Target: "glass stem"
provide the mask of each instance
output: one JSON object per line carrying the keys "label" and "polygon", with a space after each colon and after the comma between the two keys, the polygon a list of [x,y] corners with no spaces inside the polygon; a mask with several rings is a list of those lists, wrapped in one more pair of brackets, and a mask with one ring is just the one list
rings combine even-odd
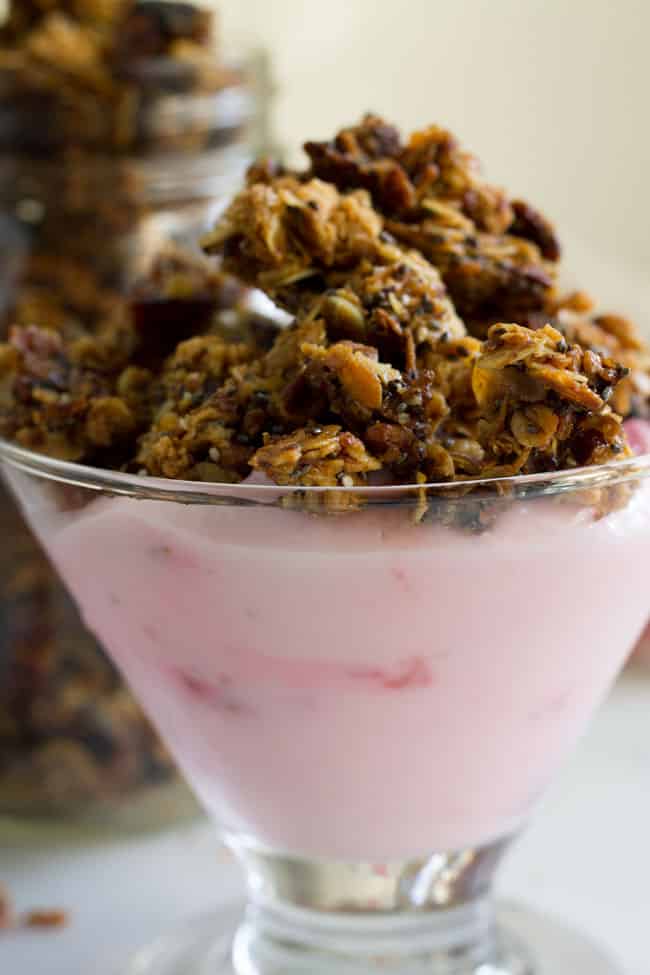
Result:
{"label": "glass stem", "polygon": [[508,841],[501,841],[486,847],[450,853],[437,853],[423,859],[377,864],[301,860],[236,845],[236,851],[246,867],[250,896],[246,919],[235,939],[233,962],[237,975],[365,975],[372,972],[448,975],[533,975],[532,968],[501,940],[492,905],[491,889],[494,872]]}

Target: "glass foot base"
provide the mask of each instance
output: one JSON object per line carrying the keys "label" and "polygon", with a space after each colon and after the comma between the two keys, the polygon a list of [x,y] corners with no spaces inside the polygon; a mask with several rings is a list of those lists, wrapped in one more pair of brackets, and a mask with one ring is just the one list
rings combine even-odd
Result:
{"label": "glass foot base", "polygon": [[[275,960],[269,954],[261,968],[250,959],[246,944],[239,945],[240,935],[235,936],[242,919],[242,907],[234,907],[190,921],[140,951],[121,975],[259,975],[345,975],[459,975],[587,975],[622,975],[622,969],[600,948],[588,938],[566,927],[559,921],[512,904],[502,904],[496,907],[501,947],[498,962],[467,967],[461,962],[419,959],[396,964],[385,958],[373,963],[357,960],[341,963],[307,951]],[[241,950],[242,960],[235,968],[232,959]],[[240,931],[245,942],[245,926]]]}

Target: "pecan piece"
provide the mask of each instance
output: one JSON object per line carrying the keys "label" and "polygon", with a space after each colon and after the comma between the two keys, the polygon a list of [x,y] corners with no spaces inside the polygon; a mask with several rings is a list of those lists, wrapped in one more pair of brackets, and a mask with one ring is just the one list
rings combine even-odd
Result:
{"label": "pecan piece", "polygon": [[531,205],[521,200],[514,200],[512,204],[514,219],[507,231],[511,234],[529,240],[536,244],[545,259],[555,262],[559,260],[561,255],[561,248],[552,223]]}

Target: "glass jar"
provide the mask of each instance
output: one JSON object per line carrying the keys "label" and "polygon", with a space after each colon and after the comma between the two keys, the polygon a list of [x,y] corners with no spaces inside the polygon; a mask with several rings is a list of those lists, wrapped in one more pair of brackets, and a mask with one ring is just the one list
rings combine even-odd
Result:
{"label": "glass jar", "polygon": [[107,657],[81,622],[74,605],[4,489],[0,495],[0,526],[3,542],[0,576],[1,621],[0,626],[0,813],[39,816],[50,814],[62,817],[84,815],[95,820],[119,818],[123,825],[161,825],[195,811],[194,802],[181,786],[173,762]]}
{"label": "glass jar", "polygon": [[[94,334],[133,319],[166,335],[165,303],[185,302],[185,315],[205,314],[215,299],[204,294],[189,252],[168,250],[196,238],[237,184],[266,130],[266,86],[257,58],[233,68],[216,54],[210,13],[191,4],[113,0],[99,4],[60,4],[54,12],[35,2],[16,1],[0,33],[0,334],[17,325]],[[181,786],[172,761],[99,645],[84,627],[72,603],[4,489],[0,494],[0,527],[4,541],[0,561],[0,813],[106,818],[136,825],[165,822],[197,808]],[[236,296],[224,286],[219,299],[225,305]],[[179,339],[168,328],[170,348]]]}
{"label": "glass jar", "polygon": [[[165,241],[196,241],[202,225],[239,182],[263,132],[258,58],[241,67],[225,68],[216,61],[189,69],[183,58],[151,57],[136,59],[121,71],[128,79],[111,80],[108,91],[90,91],[81,83],[68,90],[57,73],[34,78],[11,50],[0,50],[0,238],[4,245],[0,259],[0,317],[3,322],[57,327],[74,322],[93,328],[112,315],[137,278],[143,275]],[[136,3],[135,8],[186,7],[190,4]]]}

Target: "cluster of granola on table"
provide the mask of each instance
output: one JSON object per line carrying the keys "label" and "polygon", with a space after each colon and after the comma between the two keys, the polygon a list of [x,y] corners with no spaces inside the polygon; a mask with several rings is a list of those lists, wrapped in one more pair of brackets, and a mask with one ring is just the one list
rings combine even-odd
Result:
{"label": "cluster of granola on table", "polygon": [[597,314],[585,293],[562,294],[558,284],[560,249],[552,225],[536,209],[485,182],[475,161],[448,132],[433,125],[403,143],[397,130],[372,115],[327,143],[306,143],[311,168],[297,174],[263,162],[250,170],[247,184],[202,243],[207,254],[219,256],[221,269],[263,292],[294,319],[288,328],[254,330],[232,336],[213,315],[160,361],[150,357],[160,338],[155,321],[144,327],[131,321],[88,335],[17,326],[0,352],[0,431],[20,444],[66,459],[164,477],[236,483],[258,470],[279,485],[359,487],[369,483],[417,484],[546,472],[598,464],[630,455],[623,419],[648,413],[650,352],[632,323],[618,316]]}

